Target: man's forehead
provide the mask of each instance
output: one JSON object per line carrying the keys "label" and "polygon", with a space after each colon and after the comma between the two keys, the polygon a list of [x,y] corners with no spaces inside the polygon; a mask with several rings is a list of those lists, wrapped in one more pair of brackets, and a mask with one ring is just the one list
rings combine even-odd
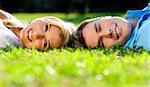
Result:
{"label": "man's forehead", "polygon": [[95,22],[90,22],[84,26],[83,29],[88,29],[88,30],[92,28],[93,28],[93,26]]}

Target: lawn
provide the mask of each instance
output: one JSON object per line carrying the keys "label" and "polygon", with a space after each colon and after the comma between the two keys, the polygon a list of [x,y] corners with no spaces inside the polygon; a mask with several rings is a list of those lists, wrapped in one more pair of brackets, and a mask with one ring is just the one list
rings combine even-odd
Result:
{"label": "lawn", "polygon": [[[126,50],[121,47],[114,47],[110,49],[97,49],[69,48],[55,49],[51,49],[45,52],[20,48],[15,48],[9,47],[3,50],[0,50],[0,87],[150,87],[150,53],[143,50],[136,51],[135,49]],[[25,20],[29,22],[33,19],[37,17],[52,15],[74,23],[77,25],[83,20],[88,18],[92,18],[100,16],[109,15],[119,16],[123,17],[125,13],[96,13],[81,15],[77,14],[49,13],[16,13],[12,15],[14,15],[18,18]]]}

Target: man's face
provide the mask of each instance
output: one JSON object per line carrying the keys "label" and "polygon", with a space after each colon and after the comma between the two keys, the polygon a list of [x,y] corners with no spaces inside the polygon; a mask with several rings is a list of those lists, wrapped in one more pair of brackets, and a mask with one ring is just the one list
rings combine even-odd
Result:
{"label": "man's face", "polygon": [[131,31],[131,27],[126,20],[123,19],[118,17],[110,17],[108,18],[106,17],[104,18],[90,22],[84,26],[84,28],[82,30],[82,35],[84,39],[85,43],[88,48],[109,48],[115,45],[122,45],[126,42],[130,35]]}

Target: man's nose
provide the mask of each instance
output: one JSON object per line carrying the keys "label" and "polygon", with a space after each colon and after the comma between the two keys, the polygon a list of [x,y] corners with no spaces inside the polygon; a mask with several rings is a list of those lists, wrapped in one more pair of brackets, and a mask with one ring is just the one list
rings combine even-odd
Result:
{"label": "man's nose", "polygon": [[112,33],[113,33],[112,29],[109,29],[107,30],[99,33],[100,38],[101,37],[112,38]]}

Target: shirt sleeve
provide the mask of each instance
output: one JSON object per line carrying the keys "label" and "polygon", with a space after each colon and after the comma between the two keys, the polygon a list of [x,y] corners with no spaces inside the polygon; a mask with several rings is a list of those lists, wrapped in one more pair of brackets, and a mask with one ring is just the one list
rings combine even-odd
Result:
{"label": "shirt sleeve", "polygon": [[126,12],[125,19],[140,19],[143,15],[145,12],[146,11],[140,10],[133,10],[135,11],[131,10],[129,10]]}
{"label": "shirt sleeve", "polygon": [[129,10],[126,12],[125,19],[139,19],[146,13],[150,13],[150,2],[147,7],[146,7],[142,10]]}
{"label": "shirt sleeve", "polygon": [[137,40],[136,47],[137,48],[142,47],[148,51],[150,51],[150,22],[147,21],[147,24],[146,21],[143,25],[143,26],[140,27],[139,32],[136,39]]}

